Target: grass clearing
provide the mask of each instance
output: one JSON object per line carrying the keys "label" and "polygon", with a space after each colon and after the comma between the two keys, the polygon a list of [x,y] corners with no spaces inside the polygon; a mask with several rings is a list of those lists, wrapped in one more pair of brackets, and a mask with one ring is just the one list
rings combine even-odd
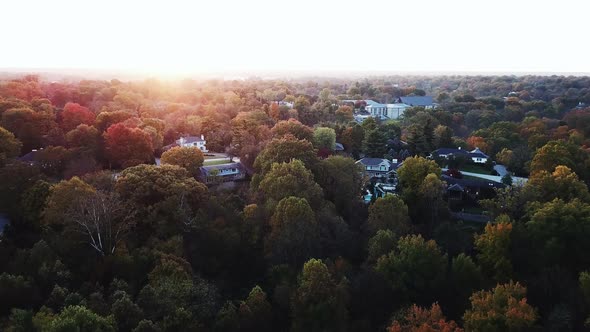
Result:
{"label": "grass clearing", "polygon": [[486,167],[482,165],[472,164],[466,164],[460,168],[460,171],[475,173],[489,175],[491,175],[491,171],[486,168]]}

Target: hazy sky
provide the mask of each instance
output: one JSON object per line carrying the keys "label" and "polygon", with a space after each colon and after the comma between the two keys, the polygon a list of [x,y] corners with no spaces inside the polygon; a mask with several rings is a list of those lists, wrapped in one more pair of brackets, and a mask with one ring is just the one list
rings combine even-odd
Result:
{"label": "hazy sky", "polygon": [[0,4],[0,42],[0,67],[112,69],[127,69],[170,74],[194,72],[240,71],[423,71],[566,72],[590,72],[588,21],[590,5],[584,0],[535,1],[513,0],[473,1],[451,0],[395,1],[250,0],[224,1],[215,0],[165,1],[3,0]]}

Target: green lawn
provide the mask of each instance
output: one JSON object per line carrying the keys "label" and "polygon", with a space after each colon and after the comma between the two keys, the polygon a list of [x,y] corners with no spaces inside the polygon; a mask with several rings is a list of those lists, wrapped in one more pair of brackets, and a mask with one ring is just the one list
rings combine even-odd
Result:
{"label": "green lawn", "polygon": [[204,166],[208,166],[224,164],[230,163],[229,159],[224,159],[226,160],[205,160],[203,164]]}
{"label": "green lawn", "polygon": [[460,168],[460,171],[476,173],[488,175],[492,174],[491,173],[491,171],[486,168],[486,167],[482,165],[472,164],[466,164]]}

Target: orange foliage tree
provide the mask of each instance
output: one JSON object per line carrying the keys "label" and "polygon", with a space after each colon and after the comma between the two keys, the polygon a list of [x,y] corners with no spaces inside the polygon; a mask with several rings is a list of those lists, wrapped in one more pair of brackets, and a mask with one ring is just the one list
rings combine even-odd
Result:
{"label": "orange foliage tree", "polygon": [[422,308],[415,305],[408,309],[405,315],[401,321],[395,320],[388,329],[388,332],[462,332],[463,330],[453,321],[447,321],[440,307],[437,303],[434,303],[430,309],[426,308]]}
{"label": "orange foliage tree", "polygon": [[479,136],[471,136],[467,139],[467,143],[470,147],[474,148],[478,148],[484,152],[485,153],[489,153],[490,149],[490,145],[486,142],[484,138]]}
{"label": "orange foliage tree", "polygon": [[536,310],[527,303],[526,294],[526,288],[518,283],[510,282],[510,283],[499,285],[490,291],[481,291],[474,293],[471,297],[471,309],[467,310],[463,316],[466,331],[521,331],[533,325],[537,318]]}

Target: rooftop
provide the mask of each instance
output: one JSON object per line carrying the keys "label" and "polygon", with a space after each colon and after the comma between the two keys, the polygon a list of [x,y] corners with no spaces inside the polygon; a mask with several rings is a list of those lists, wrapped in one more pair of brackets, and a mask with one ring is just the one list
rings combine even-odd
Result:
{"label": "rooftop", "polygon": [[358,159],[357,163],[362,163],[363,165],[370,166],[375,166],[380,164],[384,162],[390,163],[389,160],[381,158],[363,158],[359,160]]}
{"label": "rooftop", "polygon": [[432,106],[433,104],[433,100],[432,96],[407,96],[405,97],[400,97],[401,102],[408,105],[413,106]]}

